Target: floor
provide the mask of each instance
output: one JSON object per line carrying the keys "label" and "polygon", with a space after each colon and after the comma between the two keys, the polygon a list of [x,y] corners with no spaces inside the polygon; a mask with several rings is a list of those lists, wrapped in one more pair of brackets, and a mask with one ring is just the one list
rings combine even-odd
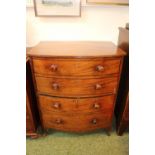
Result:
{"label": "floor", "polygon": [[82,134],[68,133],[61,132],[55,131],[50,131],[49,135],[45,137],[43,137],[36,139],[27,138],[26,143],[26,145],[27,155],[128,155],[129,153],[128,149],[129,145],[129,134],[125,132],[123,136],[117,136],[115,131],[113,127],[112,133],[111,131],[111,136],[107,136],[104,130],[99,130],[95,132]]}

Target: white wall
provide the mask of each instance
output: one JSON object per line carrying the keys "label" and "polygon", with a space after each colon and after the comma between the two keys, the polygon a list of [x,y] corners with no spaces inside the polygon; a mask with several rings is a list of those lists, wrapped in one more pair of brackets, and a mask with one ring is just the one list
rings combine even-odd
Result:
{"label": "white wall", "polygon": [[81,17],[72,17],[58,18],[54,17],[50,18],[43,18],[35,17],[33,8],[27,8],[27,22],[26,20],[27,26],[27,47],[35,46],[38,42],[42,41],[53,40],[88,40],[111,41],[117,44],[118,36],[118,27],[122,26],[123,28],[127,22],[128,22],[129,17],[128,16],[128,6],[110,6],[104,5],[106,6],[86,6],[82,7],[82,10]]}

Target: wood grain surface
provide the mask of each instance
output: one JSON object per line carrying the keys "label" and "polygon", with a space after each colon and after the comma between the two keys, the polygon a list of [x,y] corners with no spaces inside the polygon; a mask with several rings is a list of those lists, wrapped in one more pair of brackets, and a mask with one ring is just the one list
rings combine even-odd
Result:
{"label": "wood grain surface", "polygon": [[89,98],[65,98],[53,97],[49,96],[39,95],[39,100],[40,108],[42,113],[47,113],[51,114],[54,112],[65,113],[69,112],[70,113],[80,112],[91,113],[98,112],[100,111],[107,112],[111,113],[111,109],[113,108],[114,104],[114,95],[108,95],[103,97]]}
{"label": "wood grain surface", "polygon": [[101,128],[105,128],[109,131],[111,129],[114,109],[117,92],[123,60],[125,53],[111,42],[80,41],[64,41],[56,42],[42,42],[28,52],[30,58],[32,71],[33,71],[33,79],[35,84],[35,88],[37,96],[38,104],[41,120],[42,128],[46,130],[50,128],[65,131],[84,132],[93,130]]}
{"label": "wood grain surface", "polygon": [[53,96],[57,96],[62,97],[66,96],[71,97],[75,97],[79,96],[83,97],[100,96],[107,94],[115,94],[116,92],[118,77],[99,78],[85,78],[81,79],[73,78],[51,78],[39,77],[35,77],[36,79],[37,87],[37,91],[42,94],[49,94]]}
{"label": "wood grain surface", "polygon": [[52,115],[49,115],[45,113],[42,116],[43,120],[44,128],[52,128],[65,131],[75,131],[79,132],[88,131],[100,128],[104,128],[108,126],[109,126],[110,122],[110,114],[105,114],[102,112],[98,112],[100,113],[91,114],[87,115],[83,113],[81,113],[77,115],[75,114],[73,115],[69,113],[68,115],[64,114],[60,114],[56,113]]}
{"label": "wood grain surface", "polygon": [[57,59],[47,58],[41,59],[33,59],[34,71],[37,75],[38,74],[46,76],[48,75],[55,76],[101,76],[109,74],[114,74],[119,73],[121,59],[120,58],[112,59],[107,58],[89,59]]}
{"label": "wood grain surface", "polygon": [[47,42],[41,42],[30,50],[27,54],[27,55],[37,57],[43,56],[46,57],[86,57],[119,57],[125,55],[124,51],[117,47],[114,43],[110,42],[100,41],[102,42],[96,41],[51,41]]}

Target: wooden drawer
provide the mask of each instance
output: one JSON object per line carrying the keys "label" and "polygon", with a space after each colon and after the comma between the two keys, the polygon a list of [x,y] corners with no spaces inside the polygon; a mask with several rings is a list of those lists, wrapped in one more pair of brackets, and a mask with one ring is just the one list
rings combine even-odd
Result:
{"label": "wooden drawer", "polygon": [[73,131],[77,132],[88,131],[100,128],[104,128],[108,127],[111,123],[111,115],[105,115],[104,113],[100,112],[100,113],[88,115],[85,115],[82,113],[78,115],[72,115],[68,114],[68,115],[52,113],[54,114],[48,115],[46,114],[42,115],[43,120],[43,124],[45,129],[52,128],[64,131]]}
{"label": "wooden drawer", "polygon": [[99,76],[107,74],[112,74],[119,73],[120,65],[120,58],[112,58],[114,59],[107,58],[89,59],[64,59],[48,58],[40,59],[42,58],[38,59],[33,59],[34,71],[35,73],[43,75],[60,76]]}
{"label": "wooden drawer", "polygon": [[80,96],[102,96],[103,94],[114,93],[115,93],[117,85],[117,81],[118,79],[117,77],[99,78],[85,78],[81,79],[65,78],[52,78],[36,77],[37,89],[40,93],[49,94],[53,96],[66,96],[71,97],[71,96],[75,97]]}
{"label": "wooden drawer", "polygon": [[96,112],[102,111],[107,113],[111,113],[114,105],[114,95],[110,95],[102,97],[92,98],[83,98],[79,99],[67,98],[49,97],[47,96],[39,95],[39,100],[40,108],[42,113],[47,113],[51,114],[53,112],[68,112],[72,113],[77,112],[83,112],[87,113]]}

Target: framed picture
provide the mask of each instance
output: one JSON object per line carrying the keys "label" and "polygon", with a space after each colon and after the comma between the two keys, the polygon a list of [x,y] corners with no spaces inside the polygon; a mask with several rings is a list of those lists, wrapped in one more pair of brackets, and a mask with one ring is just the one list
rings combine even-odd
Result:
{"label": "framed picture", "polygon": [[119,5],[129,5],[129,0],[85,0],[88,2],[86,3],[100,4],[106,4]]}
{"label": "framed picture", "polygon": [[77,17],[81,16],[81,0],[34,0],[34,4],[35,14],[36,16],[45,17],[50,17],[55,16],[55,17],[59,16],[62,17],[66,17],[77,16]]}

